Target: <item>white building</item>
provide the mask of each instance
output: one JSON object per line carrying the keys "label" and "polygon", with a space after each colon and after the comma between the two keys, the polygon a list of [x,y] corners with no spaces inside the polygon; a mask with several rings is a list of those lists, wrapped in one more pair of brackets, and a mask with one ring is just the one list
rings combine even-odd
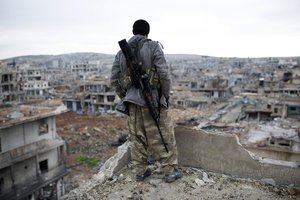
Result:
{"label": "white building", "polygon": [[31,199],[29,200],[40,199],[59,199],[64,193],[64,185],[63,178],[68,172],[65,165],[66,147],[66,143],[56,134],[56,127],[55,116],[67,110],[65,106],[52,107],[30,106],[19,106],[17,107],[8,107],[0,109],[0,199],[6,200]]}

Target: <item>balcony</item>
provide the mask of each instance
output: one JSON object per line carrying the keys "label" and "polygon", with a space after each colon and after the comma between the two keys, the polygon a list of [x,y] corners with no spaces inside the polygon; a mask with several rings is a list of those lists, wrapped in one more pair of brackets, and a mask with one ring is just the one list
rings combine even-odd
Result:
{"label": "balcony", "polygon": [[65,141],[57,139],[50,140],[48,139],[44,139],[39,141],[24,145],[8,151],[1,153],[0,154],[0,169],[10,166],[15,163],[22,161],[39,154],[49,151],[65,144]]}
{"label": "balcony", "polygon": [[25,198],[29,195],[53,182],[63,177],[69,173],[69,172],[64,165],[60,165],[55,168],[52,169],[47,172],[42,174],[37,177],[35,177],[21,184],[15,185],[13,185],[10,189],[3,191],[0,195],[0,199],[12,200],[16,200],[20,199]]}

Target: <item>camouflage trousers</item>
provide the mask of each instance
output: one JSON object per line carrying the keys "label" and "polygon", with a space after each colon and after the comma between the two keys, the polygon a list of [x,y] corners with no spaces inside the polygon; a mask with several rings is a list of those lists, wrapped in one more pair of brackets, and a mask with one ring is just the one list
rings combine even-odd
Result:
{"label": "camouflage trousers", "polygon": [[160,163],[162,172],[167,172],[171,170],[178,165],[177,154],[177,148],[174,134],[174,130],[171,118],[168,113],[168,109],[163,107],[160,110],[160,121],[159,123],[162,134],[163,137],[168,149],[168,154],[162,142],[162,141],[156,125],[154,121],[151,116],[147,107],[143,107],[133,104],[129,104],[129,118],[128,122],[129,128],[129,137],[131,156],[131,160],[134,167],[134,171],[139,175],[143,174],[147,168],[149,158],[150,158]]}

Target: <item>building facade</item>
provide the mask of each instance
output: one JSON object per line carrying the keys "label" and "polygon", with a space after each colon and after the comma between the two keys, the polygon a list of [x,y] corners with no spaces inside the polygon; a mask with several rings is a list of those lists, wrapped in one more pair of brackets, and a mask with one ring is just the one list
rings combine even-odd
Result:
{"label": "building facade", "polygon": [[63,178],[68,172],[65,162],[66,152],[66,142],[58,136],[56,132],[56,127],[55,116],[66,111],[66,107],[62,106],[56,108],[45,108],[39,107],[35,109],[31,106],[19,106],[17,107],[11,107],[1,108],[0,115],[1,120],[0,125],[0,199],[15,200],[22,199],[59,199],[64,193],[64,185]]}

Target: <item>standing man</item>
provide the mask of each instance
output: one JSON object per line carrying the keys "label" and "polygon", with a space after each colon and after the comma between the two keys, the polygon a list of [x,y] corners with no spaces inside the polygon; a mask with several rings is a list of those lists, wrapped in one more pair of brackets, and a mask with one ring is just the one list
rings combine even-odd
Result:
{"label": "standing man", "polygon": [[[156,111],[160,114],[159,126],[162,134],[162,138],[146,104],[145,100],[142,94],[141,88],[136,88],[132,82],[130,71],[127,66],[125,57],[121,51],[118,52],[112,67],[111,76],[111,85],[116,88],[116,92],[121,99],[120,103],[116,107],[117,110],[128,115],[129,135],[131,158],[137,181],[143,181],[146,177],[151,175],[151,171],[148,167],[148,162],[156,161],[161,164],[161,169],[165,174],[165,182],[172,182],[182,177],[182,172],[177,169],[178,162],[177,157],[177,149],[172,122],[168,112],[168,102],[170,95],[170,79],[168,67],[162,50],[158,42],[148,39],[148,35],[150,30],[150,26],[147,21],[141,19],[134,22],[132,31],[134,36],[129,39],[128,44],[141,65],[139,65],[149,78],[149,83],[151,87],[152,98]],[[164,139],[166,147],[162,144]]]}

